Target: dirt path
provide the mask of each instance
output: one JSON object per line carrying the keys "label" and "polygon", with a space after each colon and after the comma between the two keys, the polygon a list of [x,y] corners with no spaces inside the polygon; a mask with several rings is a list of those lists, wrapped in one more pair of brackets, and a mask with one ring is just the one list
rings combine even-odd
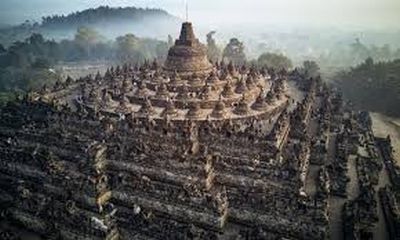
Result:
{"label": "dirt path", "polygon": [[[342,210],[343,206],[346,200],[345,198],[342,198],[334,196],[330,196],[329,200],[329,217],[330,221],[329,223],[330,235],[330,239],[333,240],[338,240],[343,239],[343,231]],[[334,161],[336,152],[335,153],[336,139],[336,135],[331,133],[328,137],[328,149],[327,156],[328,162],[332,163]]]}
{"label": "dirt path", "polygon": [[390,134],[392,141],[392,145],[395,151],[394,155],[398,165],[400,165],[400,119],[394,119],[378,113],[371,113],[371,115],[373,122],[373,128],[374,134],[378,137],[385,137]]}

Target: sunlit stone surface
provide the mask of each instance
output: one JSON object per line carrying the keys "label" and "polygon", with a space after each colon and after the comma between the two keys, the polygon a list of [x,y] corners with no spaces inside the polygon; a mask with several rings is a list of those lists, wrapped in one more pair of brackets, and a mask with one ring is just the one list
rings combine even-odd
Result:
{"label": "sunlit stone surface", "polygon": [[[184,23],[180,34],[163,65],[156,62],[111,68],[104,74],[56,84],[53,89],[30,93],[15,103],[11,103],[0,110],[0,199],[4,233],[11,237],[19,233],[31,232],[47,239],[327,239],[332,236],[345,236],[368,237],[375,234],[373,226],[381,217],[376,218],[378,205],[374,198],[374,186],[380,182],[382,163],[366,114],[352,112],[343,102],[339,94],[329,89],[319,78],[311,80],[297,70],[290,72],[245,66],[235,66],[231,63],[211,63],[207,60],[206,49],[195,36],[191,23]],[[382,201],[389,202],[386,212],[396,214],[396,203],[390,196],[390,188],[382,192]],[[381,139],[379,147],[390,163],[390,141]],[[347,165],[354,174],[347,179]],[[349,200],[336,201],[334,196]],[[348,182],[354,190],[348,193]],[[390,173],[395,176],[396,168]]]}

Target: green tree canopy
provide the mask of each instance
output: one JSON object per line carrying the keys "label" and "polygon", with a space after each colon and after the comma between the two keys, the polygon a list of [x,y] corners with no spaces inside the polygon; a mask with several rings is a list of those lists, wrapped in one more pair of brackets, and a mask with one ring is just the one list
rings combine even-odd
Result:
{"label": "green tree canopy", "polygon": [[45,39],[44,38],[41,34],[35,33],[31,35],[27,40],[31,45],[39,46],[44,44],[45,43]]}
{"label": "green tree canopy", "polygon": [[0,44],[0,54],[3,53],[7,52],[6,51],[6,50],[2,44]]}
{"label": "green tree canopy", "polygon": [[50,68],[52,64],[51,63],[49,59],[44,57],[40,57],[36,58],[35,62],[33,62],[31,66],[33,67],[31,68],[40,69],[46,69]]}
{"label": "green tree canopy", "polygon": [[278,69],[276,70],[286,69],[290,69],[292,66],[292,61],[287,57],[282,54],[272,53],[267,52],[269,53],[264,53],[261,55],[259,57],[257,61],[258,65],[261,66],[265,66],[271,68]]}
{"label": "green tree canopy", "polygon": [[351,100],[358,106],[365,109],[379,112],[398,117],[400,116],[400,59],[387,62],[376,62],[371,58],[367,58],[364,62],[356,67],[344,72],[338,73],[335,79],[337,84],[342,90],[344,96]]}
{"label": "green tree canopy", "polygon": [[100,42],[102,38],[98,32],[93,29],[86,27],[79,27],[75,36],[75,41],[81,48],[85,53],[87,57],[91,57],[93,47],[98,43]]}
{"label": "green tree canopy", "polygon": [[223,52],[223,60],[226,62],[231,62],[236,65],[241,65],[245,64],[246,60],[246,56],[244,52],[244,44],[237,39],[238,38],[232,38],[225,48]]}
{"label": "green tree canopy", "polygon": [[213,31],[207,34],[207,55],[209,60],[213,62],[217,62],[221,60],[222,56],[222,52],[221,51],[217,45],[215,40],[213,37],[213,35],[217,32]]}
{"label": "green tree canopy", "polygon": [[132,34],[127,34],[124,36],[119,37],[116,39],[117,49],[117,54],[118,58],[122,61],[129,61],[142,60],[144,54],[139,51],[140,43],[139,38]]}
{"label": "green tree canopy", "polygon": [[118,38],[114,41],[104,41],[97,32],[87,28],[80,28],[77,32],[74,40],[64,40],[60,42],[44,39],[42,35],[38,34],[34,34],[22,41],[15,42],[2,53],[0,55],[0,91],[8,91],[13,89],[26,90],[30,88],[34,89],[41,86],[45,83],[57,78],[57,74],[51,68],[58,62],[74,62],[98,60],[109,61],[115,63],[138,62],[142,62],[146,59],[157,59],[161,61],[165,58],[168,51],[168,43],[152,39],[147,39],[139,38],[131,34],[126,35]]}
{"label": "green tree canopy", "polygon": [[93,45],[99,42],[102,38],[100,34],[95,30],[87,27],[82,27],[78,28],[77,32],[75,35],[75,41],[79,42],[77,43],[88,44]]}
{"label": "green tree canopy", "polygon": [[303,69],[305,72],[306,76],[315,78],[316,77],[320,74],[320,69],[318,65],[315,61],[314,61],[307,60],[303,62]]}
{"label": "green tree canopy", "polygon": [[116,40],[119,50],[124,51],[129,51],[138,47],[139,43],[139,38],[138,38],[133,34],[127,34],[124,36],[118,37]]}

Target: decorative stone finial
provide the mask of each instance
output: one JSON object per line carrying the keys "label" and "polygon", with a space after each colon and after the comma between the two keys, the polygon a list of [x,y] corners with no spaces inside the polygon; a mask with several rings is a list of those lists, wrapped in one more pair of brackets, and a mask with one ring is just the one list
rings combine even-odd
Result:
{"label": "decorative stone finial", "polygon": [[182,88],[180,89],[176,98],[181,100],[185,100],[189,98],[190,96],[189,97],[189,92],[188,88],[186,84],[182,85]]}
{"label": "decorative stone finial", "polygon": [[107,89],[103,89],[102,92],[102,100],[104,104],[107,104],[111,102],[112,101],[112,97],[110,93],[109,93]]}
{"label": "decorative stone finial", "polygon": [[129,101],[124,94],[122,95],[121,96],[119,101],[119,105],[117,111],[121,113],[129,113],[130,111],[129,107],[128,105]]}
{"label": "decorative stone finial", "polygon": [[127,93],[131,91],[132,89],[132,83],[128,78],[124,78],[122,85],[122,92]]}
{"label": "decorative stone finial", "polygon": [[223,118],[225,117],[227,113],[225,107],[225,105],[221,98],[221,96],[218,102],[213,110],[212,114],[211,112],[211,117],[218,118]]}
{"label": "decorative stone finial", "polygon": [[167,87],[166,84],[163,83],[161,84],[157,87],[156,97],[161,99],[165,99],[169,98],[169,92]]}
{"label": "decorative stone finial", "polygon": [[222,94],[223,97],[228,98],[233,96],[234,94],[235,96],[234,90],[233,92],[232,86],[230,81],[228,81],[226,85],[224,87]]}
{"label": "decorative stone finial", "polygon": [[214,71],[212,71],[207,79],[207,82],[212,83],[217,83],[219,80],[216,72]]}
{"label": "decorative stone finial", "polygon": [[155,114],[155,110],[152,105],[149,99],[147,98],[146,98],[144,103],[137,113],[140,116],[150,116],[154,114]]}
{"label": "decorative stone finial", "polygon": [[179,75],[177,71],[173,71],[175,72],[171,75],[171,83],[173,84],[177,84],[181,82],[182,80]]}
{"label": "decorative stone finial", "polygon": [[275,99],[274,93],[271,91],[269,91],[266,96],[266,103],[270,105],[273,104],[273,103]]}
{"label": "decorative stone finial", "polygon": [[93,104],[97,102],[99,98],[98,93],[96,89],[91,89],[90,94],[89,92],[88,102],[89,104]]}
{"label": "decorative stone finial", "polygon": [[190,85],[194,86],[198,86],[204,84],[204,80],[201,79],[198,74],[194,73],[191,77],[190,82],[189,80]]}
{"label": "decorative stone finial", "polygon": [[162,113],[162,115],[163,117],[168,116],[176,116],[178,112],[177,111],[177,110],[174,105],[173,101],[169,100],[168,99],[166,106],[166,107]]}
{"label": "decorative stone finial", "polygon": [[248,89],[251,89],[255,87],[255,85],[254,78],[250,75],[248,75],[246,79],[246,85]]}
{"label": "decorative stone finial", "polygon": [[191,102],[189,108],[189,110],[187,114],[187,117],[193,119],[200,118],[202,117],[202,113],[203,113],[200,107],[200,104],[197,102]]}
{"label": "decorative stone finial", "polygon": [[136,96],[137,95],[141,97],[143,97],[147,96],[148,92],[146,84],[144,81],[140,81],[142,82],[139,82],[138,89],[136,92]]}
{"label": "decorative stone finial", "polygon": [[268,108],[268,104],[267,104],[263,95],[263,91],[260,91],[260,93],[257,98],[253,105],[252,104],[252,109],[256,110],[257,111],[262,111]]}
{"label": "decorative stone finial", "polygon": [[245,83],[243,79],[242,79],[238,81],[236,87],[235,92],[239,94],[243,94],[248,90]]}
{"label": "decorative stone finial", "polygon": [[242,99],[241,99],[236,107],[233,112],[238,115],[242,115],[241,116],[245,115],[249,113],[249,108],[248,104],[245,99],[245,96],[243,96]]}
{"label": "decorative stone finial", "polygon": [[211,98],[212,96],[212,87],[210,85],[206,84],[203,88],[201,95],[200,94],[201,99],[207,100]]}

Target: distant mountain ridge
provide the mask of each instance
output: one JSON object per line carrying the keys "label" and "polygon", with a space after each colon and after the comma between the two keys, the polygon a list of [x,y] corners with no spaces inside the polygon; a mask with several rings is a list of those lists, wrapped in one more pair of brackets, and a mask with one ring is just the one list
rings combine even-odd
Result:
{"label": "distant mountain ridge", "polygon": [[22,40],[28,37],[33,33],[39,33],[48,38],[52,38],[56,40],[60,40],[66,38],[72,38],[79,27],[84,26],[90,27],[95,29],[102,35],[108,38],[112,39],[118,36],[128,33],[132,33],[138,36],[143,37],[159,38],[166,39],[168,34],[175,32],[181,20],[164,10],[159,9],[128,7],[121,7],[115,8],[106,6],[102,6],[97,8],[92,8],[64,15],[43,16],[41,22],[26,22],[16,26],[4,27],[0,29],[0,44],[7,46],[15,41]]}
{"label": "distant mountain ridge", "polygon": [[176,18],[164,10],[159,9],[128,7],[121,8],[123,7],[114,8],[106,6],[101,6],[97,8],[92,8],[77,12],[66,15],[56,15],[52,16],[42,17],[41,27],[47,28],[48,27],[59,26],[78,27],[82,25],[88,26],[111,21],[122,21],[120,20],[139,21],[144,20],[148,18],[155,18],[153,17],[175,20]]}

